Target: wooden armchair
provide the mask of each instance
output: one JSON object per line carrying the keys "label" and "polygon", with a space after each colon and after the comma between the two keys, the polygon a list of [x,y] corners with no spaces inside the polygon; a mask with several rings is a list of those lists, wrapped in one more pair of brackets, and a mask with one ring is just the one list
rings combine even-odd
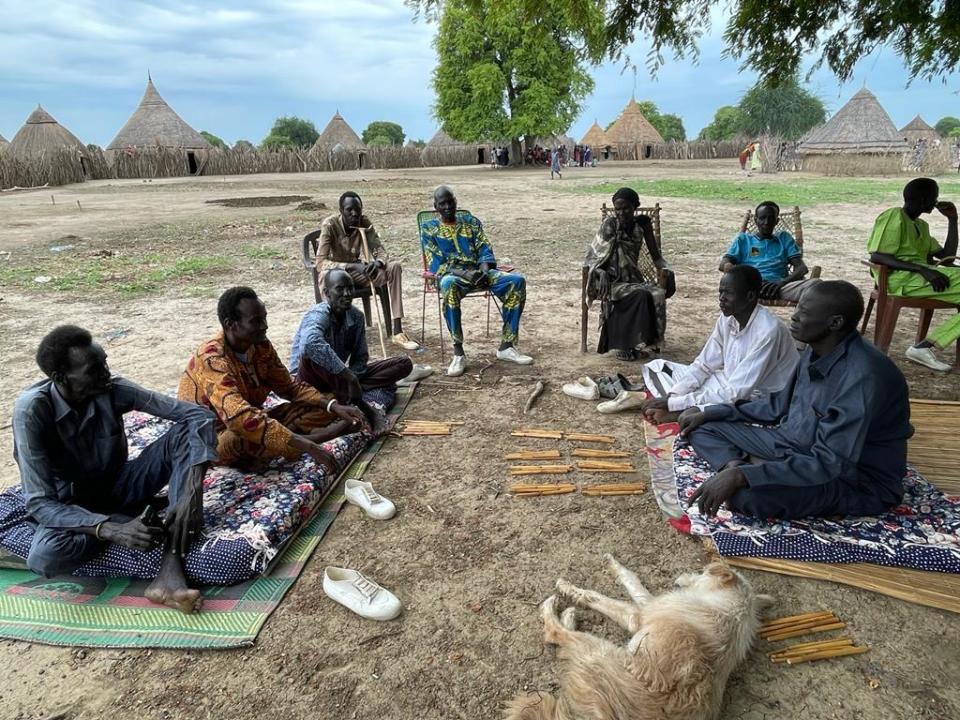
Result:
{"label": "wooden armchair", "polygon": [[[908,297],[888,294],[888,283],[891,270],[888,266],[863,260],[860,262],[871,270],[874,281],[874,289],[869,297],[860,330],[864,335],[872,312],[876,306],[876,313],[873,344],[885,353],[888,353],[901,308],[912,308],[920,310],[920,314],[916,337],[916,342],[922,341],[926,336],[932,321],[933,311],[942,309],[960,312],[960,306],[932,298]],[[955,365],[960,367],[960,339],[957,343]],[[957,258],[949,257],[937,264],[949,264]]]}
{"label": "wooden armchair", "polygon": [[[319,240],[320,230],[315,230],[304,236],[302,247],[302,259],[304,267],[311,276],[314,290],[315,302],[320,303],[323,299],[320,283],[320,274],[316,268],[315,261]],[[367,327],[373,327],[373,318],[371,304],[372,291],[370,287],[355,288],[354,297],[361,298]],[[386,294],[388,288],[384,287],[377,290],[378,294]],[[385,307],[390,307],[388,302]]]}
{"label": "wooden armchair", "polygon": [[[787,231],[792,235],[799,248],[803,250],[803,233],[801,211],[799,207],[795,206],[791,211],[781,212],[775,231]],[[745,215],[740,228],[740,232],[758,233],[752,209],[748,210]],[[760,304],[770,307],[787,307],[796,306],[797,302],[781,299],[770,299],[762,298]],[[817,279],[821,277],[822,269],[819,265],[810,268],[809,279]]]}
{"label": "wooden armchair", "polygon": [[[587,353],[587,345],[589,310],[587,291],[590,269],[585,264],[582,268],[581,287],[581,353]],[[661,205],[657,203],[651,207],[638,207],[634,215],[645,215],[651,218],[652,224],[652,229],[657,246],[662,250],[661,217]],[[652,259],[645,252],[640,255],[641,269],[645,277],[657,277],[657,282],[660,287],[666,287],[666,282],[662,272],[653,265]],[[613,207],[603,203],[601,210],[601,222],[614,212]]]}

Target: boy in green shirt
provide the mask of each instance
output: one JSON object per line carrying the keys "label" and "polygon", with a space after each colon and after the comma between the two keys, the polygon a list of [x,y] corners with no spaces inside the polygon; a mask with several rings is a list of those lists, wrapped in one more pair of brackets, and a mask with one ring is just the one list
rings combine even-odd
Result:
{"label": "boy in green shirt", "polygon": [[[882,213],[877,219],[868,243],[871,262],[888,266],[893,272],[889,273],[888,289],[890,294],[908,297],[927,297],[960,305],[960,267],[934,265],[939,260],[952,259],[956,256],[958,241],[958,214],[954,203],[945,201],[938,202],[939,188],[935,180],[928,178],[918,178],[909,182],[903,190],[904,204],[902,208],[892,208]],[[960,336],[960,312],[928,332],[927,338],[907,349],[906,358],[935,370],[945,372],[951,370],[951,365],[938,360],[931,349],[935,346],[942,349],[956,342]],[[948,219],[948,230],[943,248],[931,237],[928,224],[918,216],[936,209]]]}

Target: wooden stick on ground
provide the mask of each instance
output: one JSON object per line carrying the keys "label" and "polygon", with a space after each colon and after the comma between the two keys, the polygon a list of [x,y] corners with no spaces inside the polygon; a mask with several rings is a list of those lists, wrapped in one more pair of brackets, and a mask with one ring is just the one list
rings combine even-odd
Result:
{"label": "wooden stick on ground", "polygon": [[564,434],[564,438],[570,441],[589,442],[597,442],[609,444],[613,444],[616,440],[613,436],[595,434],[583,433],[569,432]]}
{"label": "wooden stick on ground", "polygon": [[578,469],[586,471],[601,471],[632,472],[636,472],[636,468],[629,462],[617,462],[594,460],[582,460],[578,462]]}
{"label": "wooden stick on ground", "polygon": [[761,635],[769,642],[774,642],[804,635],[842,629],[846,627],[845,623],[841,622],[836,622],[825,624],[785,631],[778,634]]}
{"label": "wooden stick on ground", "polygon": [[796,658],[788,658],[785,664],[792,665],[807,662],[859,654],[865,653],[869,650],[869,646],[851,646],[843,648],[836,648],[832,650],[824,650],[823,652],[804,655]]}
{"label": "wooden stick on ground", "polygon": [[551,465],[515,465],[508,468],[509,474],[515,475],[552,474],[567,474],[573,469],[571,465],[559,464]]}
{"label": "wooden stick on ground", "polygon": [[831,611],[818,611],[814,612],[778,618],[764,622],[761,626],[761,630],[767,628],[816,618],[826,616],[832,616],[835,614]]}
{"label": "wooden stick on ground", "polygon": [[511,453],[504,456],[504,460],[538,460],[561,459],[561,454],[559,450],[523,450]]}
{"label": "wooden stick on ground", "polygon": [[512,431],[510,436],[517,437],[550,439],[559,440],[563,438],[563,432],[558,430],[527,428],[520,428]]}
{"label": "wooden stick on ground", "polygon": [[806,628],[830,623],[839,621],[839,618],[831,612],[818,615],[805,619],[761,626],[758,633],[762,636],[779,634],[781,632]]}
{"label": "wooden stick on ground", "polygon": [[630,453],[619,451],[607,450],[588,448],[576,448],[571,451],[571,456],[585,458],[626,458],[630,457]]}
{"label": "wooden stick on ground", "polygon": [[530,411],[534,403],[544,389],[544,384],[543,380],[538,380],[534,386],[534,387],[526,401],[523,412],[526,414]]}
{"label": "wooden stick on ground", "polygon": [[520,496],[541,496],[565,494],[573,493],[576,489],[575,485],[570,483],[552,484],[525,484],[517,483],[511,489],[511,493]]}

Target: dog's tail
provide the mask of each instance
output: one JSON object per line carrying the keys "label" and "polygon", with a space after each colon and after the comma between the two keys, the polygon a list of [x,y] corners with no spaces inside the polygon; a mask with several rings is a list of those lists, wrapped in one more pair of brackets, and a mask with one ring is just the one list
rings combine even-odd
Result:
{"label": "dog's tail", "polygon": [[557,702],[554,696],[549,693],[539,691],[515,696],[504,708],[503,720],[560,720],[557,715]]}

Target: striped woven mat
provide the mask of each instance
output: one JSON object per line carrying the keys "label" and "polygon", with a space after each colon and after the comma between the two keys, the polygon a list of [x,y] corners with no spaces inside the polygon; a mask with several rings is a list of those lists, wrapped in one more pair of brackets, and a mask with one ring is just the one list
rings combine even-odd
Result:
{"label": "striped woven mat", "polygon": [[[344,503],[343,479],[361,477],[385,441],[382,437],[357,456],[297,535],[290,540],[274,561],[268,573],[256,579],[233,586],[202,588],[204,603],[202,612],[190,615],[150,603],[142,595],[150,581],[69,576],[47,579],[23,569],[0,569],[0,637],[54,645],[89,647],[223,649],[252,645],[266,621],[295,582]],[[411,399],[414,388],[399,388],[395,404],[388,415],[391,425],[402,414]]]}

